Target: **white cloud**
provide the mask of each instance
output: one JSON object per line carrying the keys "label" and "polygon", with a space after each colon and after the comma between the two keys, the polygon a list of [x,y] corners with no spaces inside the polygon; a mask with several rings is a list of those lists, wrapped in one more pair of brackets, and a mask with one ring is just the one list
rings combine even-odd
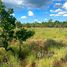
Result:
{"label": "white cloud", "polygon": [[51,10],[49,11],[54,14],[50,14],[50,16],[67,16],[67,2],[65,2],[62,6],[60,3],[56,3],[56,5],[61,5],[61,8],[59,8],[55,10]]}
{"label": "white cloud", "polygon": [[63,12],[59,12],[54,14],[50,14],[50,16],[67,16],[67,12],[65,11],[61,11]]}
{"label": "white cloud", "polygon": [[32,11],[28,11],[28,16],[21,16],[21,19],[25,19],[29,17],[30,16],[34,16],[34,13]]}
{"label": "white cloud", "polygon": [[57,3],[54,5],[61,5],[61,3]]}
{"label": "white cloud", "polygon": [[32,11],[28,11],[28,16],[34,16],[34,13]]}
{"label": "white cloud", "polygon": [[54,10],[50,10],[50,12],[56,12]]}
{"label": "white cloud", "polygon": [[61,12],[63,11],[59,8],[60,9],[55,10],[55,12]]}
{"label": "white cloud", "polygon": [[63,11],[59,8],[55,10],[50,10],[50,12],[61,12]]}
{"label": "white cloud", "polygon": [[21,0],[17,1],[16,0],[17,5],[22,5],[23,3],[23,1]]}
{"label": "white cloud", "polygon": [[61,16],[58,14],[50,14],[50,16]]}
{"label": "white cloud", "polygon": [[65,15],[63,14],[67,14],[67,12],[63,11],[62,12],[58,12],[58,14]]}
{"label": "white cloud", "polygon": [[[49,11],[54,13],[49,15],[52,16],[67,16],[67,2],[66,2],[62,5],[60,3],[56,3],[55,6],[59,6],[61,5],[61,9],[60,6],[58,9],[54,10],[51,10]],[[63,8],[63,9],[62,10],[62,8]],[[63,10],[64,9],[66,10]]]}
{"label": "white cloud", "polygon": [[65,2],[62,7],[62,8],[67,9],[67,2]]}
{"label": "white cloud", "polygon": [[21,16],[21,19],[26,19],[28,17],[26,16]]}
{"label": "white cloud", "polygon": [[67,16],[67,14],[65,14],[62,16]]}
{"label": "white cloud", "polygon": [[67,16],[67,12],[64,11],[57,14],[61,14],[63,16]]}
{"label": "white cloud", "polygon": [[54,6],[54,7],[61,8],[62,4],[60,3],[56,3]]}
{"label": "white cloud", "polygon": [[67,16],[67,11],[63,11],[62,9],[57,9],[55,10],[50,10],[50,11],[55,13],[51,14],[49,15],[51,16]]}

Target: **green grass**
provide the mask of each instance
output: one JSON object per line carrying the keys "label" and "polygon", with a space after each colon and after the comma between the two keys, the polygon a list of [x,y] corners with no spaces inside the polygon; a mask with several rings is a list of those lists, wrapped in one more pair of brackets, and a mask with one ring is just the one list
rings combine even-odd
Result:
{"label": "green grass", "polygon": [[51,39],[49,38],[54,39],[60,39],[61,40],[66,38],[67,36],[67,28],[32,28],[30,29],[35,31],[35,35],[30,39]]}

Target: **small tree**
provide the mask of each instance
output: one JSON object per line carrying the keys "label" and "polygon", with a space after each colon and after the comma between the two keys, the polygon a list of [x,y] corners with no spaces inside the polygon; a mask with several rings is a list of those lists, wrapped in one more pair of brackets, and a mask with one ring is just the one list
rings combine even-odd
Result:
{"label": "small tree", "polygon": [[27,40],[25,39],[27,39],[33,35],[35,33],[32,31],[27,31],[27,30],[23,28],[23,29],[18,30],[16,33],[16,39],[20,41],[19,48],[19,58],[21,55],[21,45],[24,43],[22,42]]}
{"label": "small tree", "polygon": [[8,50],[9,41],[13,40],[13,38],[14,38],[20,41],[20,45],[19,46],[21,52],[21,46],[22,42],[29,38],[30,37],[34,34],[33,31],[29,31],[23,28],[23,29],[20,27],[18,27],[18,31],[14,31],[17,25],[16,26],[17,22],[16,24],[16,18],[12,16],[13,10],[14,9],[6,9],[4,5],[1,1],[1,0],[0,1],[0,26],[2,30],[1,32],[0,30],[0,39],[1,39],[3,43],[3,48],[4,46],[5,50]]}

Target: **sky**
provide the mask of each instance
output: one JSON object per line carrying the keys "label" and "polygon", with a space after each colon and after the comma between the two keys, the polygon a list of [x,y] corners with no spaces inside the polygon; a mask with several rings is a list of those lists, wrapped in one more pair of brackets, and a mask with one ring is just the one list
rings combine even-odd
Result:
{"label": "sky", "polygon": [[25,23],[30,22],[30,23],[36,21],[38,22],[47,21],[50,19],[52,19],[54,22],[55,20],[62,21],[66,21],[67,19],[67,0],[2,0],[6,7],[7,8],[13,8],[14,9],[14,13],[12,15],[16,17],[18,21],[23,22]]}

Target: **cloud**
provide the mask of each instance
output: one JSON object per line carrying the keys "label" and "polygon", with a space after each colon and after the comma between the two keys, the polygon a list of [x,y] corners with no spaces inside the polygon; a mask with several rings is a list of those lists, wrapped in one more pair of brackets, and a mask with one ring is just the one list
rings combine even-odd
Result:
{"label": "cloud", "polygon": [[32,11],[28,11],[28,16],[34,16],[34,13]]}
{"label": "cloud", "polygon": [[62,16],[67,16],[67,14],[65,14]]}
{"label": "cloud", "polygon": [[50,16],[61,16],[58,14],[50,14]]}
{"label": "cloud", "polygon": [[62,12],[58,12],[59,15],[63,15],[67,14],[67,12],[63,11]]}
{"label": "cloud", "polygon": [[51,16],[67,16],[67,12],[65,11],[60,11],[60,12],[52,14],[49,15]]}
{"label": "cloud", "polygon": [[50,10],[50,12],[51,12],[53,13],[49,15],[52,16],[67,16],[67,11],[63,11],[63,10],[59,8],[59,9],[54,10]]}
{"label": "cloud", "polygon": [[67,2],[65,2],[62,7],[63,8],[67,10]]}
{"label": "cloud", "polygon": [[50,10],[50,12],[62,12],[62,9],[59,8],[55,10]]}
{"label": "cloud", "polygon": [[28,17],[26,16],[21,16],[21,19],[26,19]]}
{"label": "cloud", "polygon": [[29,12],[28,10],[28,15],[26,16],[21,16],[21,19],[26,19],[30,16],[34,16],[34,13],[30,10]]}
{"label": "cloud", "polygon": [[19,1],[17,1],[17,5],[23,5],[23,1],[21,0]]}
{"label": "cloud", "polygon": [[18,7],[16,6],[20,7],[18,6],[24,7],[35,8],[33,7],[38,8],[39,8],[47,6],[53,1],[51,0],[3,0],[3,1],[7,6],[7,8],[9,4],[11,8],[11,4],[13,8],[14,7]]}
{"label": "cloud", "polygon": [[[67,16],[67,2],[63,2],[65,3],[61,6],[62,7],[55,10],[50,10],[51,13],[50,16]],[[60,4],[59,3],[59,5],[60,5]]]}
{"label": "cloud", "polygon": [[34,16],[34,13],[32,11],[28,11],[28,15],[28,16],[26,16],[21,16],[21,19],[25,19],[28,18],[29,15],[30,16]]}
{"label": "cloud", "polygon": [[54,6],[54,7],[61,8],[62,5],[61,2],[60,3],[56,3]]}

